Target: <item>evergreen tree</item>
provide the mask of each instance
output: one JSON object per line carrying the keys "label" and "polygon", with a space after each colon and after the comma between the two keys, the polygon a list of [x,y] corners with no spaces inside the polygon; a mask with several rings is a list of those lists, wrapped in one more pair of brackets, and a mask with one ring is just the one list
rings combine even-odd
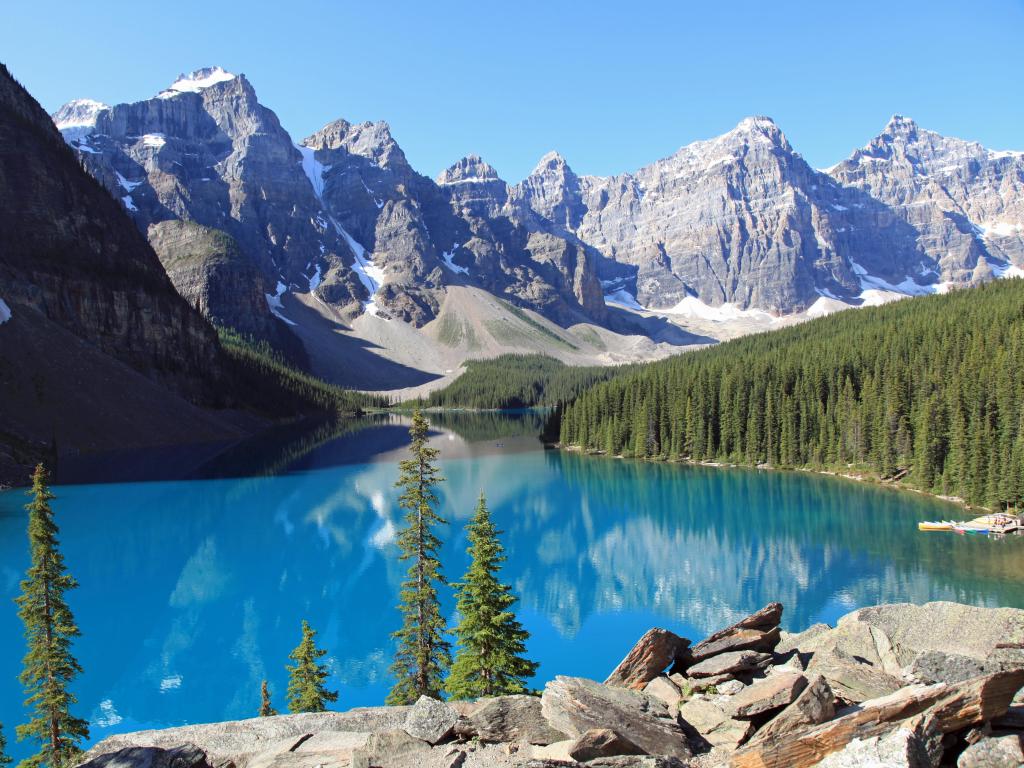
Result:
{"label": "evergreen tree", "polygon": [[399,462],[400,476],[396,484],[403,489],[398,504],[406,513],[406,526],[399,535],[400,559],[411,561],[406,580],[402,584],[399,608],[403,617],[402,627],[392,635],[399,643],[391,670],[397,681],[385,701],[390,705],[412,704],[422,695],[440,699],[443,686],[443,678],[451,663],[450,644],[445,640],[446,630],[436,586],[445,583],[438,557],[441,542],[434,532],[434,527],[446,522],[433,508],[439,502],[434,488],[443,478],[435,464],[439,451],[427,445],[428,422],[417,409],[410,429],[412,457]]}
{"label": "evergreen tree", "polygon": [[[327,690],[323,683],[329,675],[326,666],[317,662],[328,653],[315,645],[316,633],[304,619],[302,623],[302,639],[299,645],[289,654],[289,658],[295,662],[293,666],[286,666],[289,673],[289,682],[287,690],[288,706],[291,713],[326,711],[326,703],[332,703],[338,701],[338,693]],[[269,705],[269,699],[264,702]]]}
{"label": "evergreen tree", "polygon": [[268,684],[267,680],[264,679],[261,684],[261,705],[259,713],[259,717],[268,717],[278,715],[277,710],[272,706]]}
{"label": "evergreen tree", "polygon": [[0,725],[0,768],[4,768],[10,764],[13,760],[6,753],[6,739],[3,733],[3,728],[1,723]]}
{"label": "evergreen tree", "polygon": [[31,560],[25,579],[21,583],[21,594],[16,600],[25,629],[28,651],[23,660],[23,670],[19,678],[28,696],[24,704],[33,711],[32,719],[16,728],[18,740],[35,739],[40,743],[40,751],[20,764],[24,768],[33,768],[44,765],[50,768],[61,768],[71,763],[79,752],[78,741],[89,738],[87,722],[72,715],[69,709],[78,701],[70,689],[71,682],[82,670],[71,652],[72,641],[80,632],[65,598],[65,591],[78,587],[75,579],[67,573],[57,537],[58,531],[49,502],[55,498],[48,488],[49,476],[41,463],[35,469],[29,494],[33,499],[26,507],[29,513],[28,532]]}
{"label": "evergreen tree", "polygon": [[452,698],[461,699],[525,693],[525,679],[534,675],[538,665],[524,658],[525,642],[530,635],[520,624],[510,607],[518,600],[511,592],[511,587],[500,582],[498,575],[505,558],[498,531],[493,523],[482,492],[473,519],[467,527],[471,562],[462,582],[455,585],[460,622],[455,632],[460,644],[446,685]]}

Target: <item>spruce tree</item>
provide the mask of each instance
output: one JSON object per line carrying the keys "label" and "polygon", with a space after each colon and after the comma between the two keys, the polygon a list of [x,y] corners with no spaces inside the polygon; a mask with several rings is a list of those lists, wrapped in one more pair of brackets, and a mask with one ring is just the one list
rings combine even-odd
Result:
{"label": "spruce tree", "polygon": [[289,673],[289,682],[287,690],[288,708],[291,713],[326,711],[326,703],[332,703],[338,701],[338,692],[329,692],[323,684],[328,675],[327,667],[317,662],[328,653],[317,647],[315,641],[316,633],[304,619],[302,625],[302,639],[299,645],[289,654],[289,658],[294,661],[294,665],[285,667]]}
{"label": "spruce tree", "polygon": [[446,584],[438,557],[440,542],[433,528],[446,522],[435,510],[438,500],[434,487],[444,480],[435,464],[439,451],[427,445],[429,424],[418,409],[414,414],[411,429],[411,458],[399,462],[400,476],[396,485],[403,489],[398,504],[405,511],[406,526],[398,536],[400,559],[411,561],[406,580],[402,584],[399,609],[403,617],[402,627],[392,635],[399,642],[391,669],[396,681],[385,702],[390,705],[412,704],[421,696],[440,698],[443,687],[443,678],[451,663],[450,644],[445,640],[446,624],[442,614],[436,586]]}
{"label": "spruce tree", "polygon": [[473,519],[467,527],[471,563],[462,581],[455,585],[460,622],[455,632],[460,645],[446,686],[453,699],[462,699],[523,693],[527,691],[525,681],[535,673],[538,665],[524,658],[525,644],[529,634],[518,621],[511,608],[517,600],[510,587],[499,580],[499,571],[505,558],[498,531],[491,518],[482,492]]}
{"label": "spruce tree", "polygon": [[18,726],[16,732],[19,740],[34,739],[41,745],[38,753],[19,764],[24,768],[33,768],[44,765],[50,768],[60,768],[71,763],[79,752],[78,741],[89,738],[87,722],[72,715],[69,709],[78,701],[70,689],[71,682],[83,670],[70,651],[72,642],[80,633],[65,597],[65,592],[78,586],[74,578],[67,573],[57,537],[58,531],[49,502],[55,498],[49,489],[49,475],[40,463],[35,469],[29,494],[33,499],[26,507],[29,513],[28,532],[31,560],[25,579],[21,583],[21,594],[16,600],[25,629],[28,650],[23,660],[23,670],[19,678],[27,694],[25,705],[33,713],[28,723]]}
{"label": "spruce tree", "polygon": [[272,706],[268,684],[267,680],[264,679],[261,684],[261,705],[259,713],[259,717],[268,717],[278,715],[277,710]]}
{"label": "spruce tree", "polygon": [[6,739],[3,732],[2,724],[0,724],[0,768],[7,766],[13,761],[6,753]]}

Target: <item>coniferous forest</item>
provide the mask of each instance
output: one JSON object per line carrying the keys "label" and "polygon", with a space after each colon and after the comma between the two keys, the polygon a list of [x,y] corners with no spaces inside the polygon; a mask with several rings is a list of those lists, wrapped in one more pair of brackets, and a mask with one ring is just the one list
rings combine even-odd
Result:
{"label": "coniferous forest", "polygon": [[1024,280],[1004,280],[977,288],[832,315],[784,330],[750,336],[646,366],[589,389],[561,413],[560,442],[614,455],[864,472],[931,492],[962,497],[966,502],[992,507],[1021,506],[1024,494]]}
{"label": "coniferous forest", "polygon": [[609,379],[632,367],[630,366],[570,366],[554,358],[542,355],[505,354],[492,359],[467,361],[465,372],[444,389],[435,391],[414,403],[423,407],[502,409],[552,405],[573,399],[595,383]]}

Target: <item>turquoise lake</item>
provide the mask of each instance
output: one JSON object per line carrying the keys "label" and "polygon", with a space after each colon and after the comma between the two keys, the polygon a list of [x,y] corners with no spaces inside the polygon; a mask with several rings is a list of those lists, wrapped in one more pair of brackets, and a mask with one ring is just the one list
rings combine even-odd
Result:
{"label": "turquoise lake", "polygon": [[[695,640],[774,599],[784,603],[786,630],[830,621],[865,603],[946,599],[976,604],[1024,607],[1024,537],[996,540],[916,531],[916,520],[965,516],[953,505],[915,494],[804,473],[680,466],[583,456],[541,447],[539,414],[432,415],[446,480],[440,491],[445,517],[443,563],[448,579],[457,580],[467,566],[464,526],[482,489],[504,536],[508,557],[504,575],[521,598],[518,614],[532,635],[528,652],[541,664],[535,686],[559,673],[603,679],[642,632],[657,625]],[[328,656],[339,709],[381,703],[389,687],[390,635],[397,627],[396,595],[404,572],[395,548],[397,460],[405,454],[407,421],[392,416],[348,426],[343,434],[285,432],[202,462],[201,452],[122,457],[120,469],[139,479],[178,473],[191,479],[58,485],[54,504],[67,564],[82,586],[70,598],[83,635],[74,646],[85,673],[77,682],[78,714],[90,719],[93,741],[118,731],[255,716],[261,679],[268,678],[277,708],[284,710],[287,653],[298,643],[302,618],[311,621]],[[0,718],[11,743],[14,725],[23,721],[18,673],[24,645],[13,600],[27,563],[23,492],[0,493]],[[99,463],[61,473],[97,475]],[[11,745],[16,757],[26,754],[26,745]],[[445,607],[451,617],[454,601],[446,593]]]}

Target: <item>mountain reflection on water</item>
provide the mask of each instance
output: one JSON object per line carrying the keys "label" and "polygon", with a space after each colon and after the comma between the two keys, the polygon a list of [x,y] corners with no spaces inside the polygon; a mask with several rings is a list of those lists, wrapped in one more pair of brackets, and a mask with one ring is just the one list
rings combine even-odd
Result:
{"label": "mountain reflection on water", "polygon": [[[948,599],[983,605],[1024,606],[1024,538],[990,539],[917,532],[916,520],[955,516],[957,509],[928,497],[805,473],[695,467],[601,458],[545,449],[537,439],[545,414],[430,414],[447,481],[441,487],[442,510],[452,524],[442,532],[444,569],[451,581],[461,576],[467,564],[464,526],[482,489],[504,534],[508,557],[504,574],[521,597],[520,617],[531,632],[530,655],[541,663],[536,686],[558,673],[602,679],[642,631],[658,624],[695,639],[773,600],[783,601],[788,630],[834,619],[861,604]],[[189,478],[59,486],[55,503],[67,563],[82,585],[70,598],[84,635],[74,646],[86,672],[77,685],[81,713],[90,719],[95,739],[116,731],[253,716],[258,709],[260,680],[267,678],[283,710],[287,654],[298,642],[300,620],[309,619],[330,653],[331,685],[341,689],[340,708],[381,703],[389,687],[390,635],[397,627],[396,597],[404,571],[393,540],[401,523],[394,480],[406,443],[407,417],[392,415],[251,442],[215,457],[192,461]],[[13,599],[27,563],[22,492],[0,493],[0,586],[0,720],[10,727],[23,720],[16,677],[24,647]],[[141,459],[132,465],[133,476],[146,477]],[[445,594],[445,609],[454,620],[454,601]]]}

